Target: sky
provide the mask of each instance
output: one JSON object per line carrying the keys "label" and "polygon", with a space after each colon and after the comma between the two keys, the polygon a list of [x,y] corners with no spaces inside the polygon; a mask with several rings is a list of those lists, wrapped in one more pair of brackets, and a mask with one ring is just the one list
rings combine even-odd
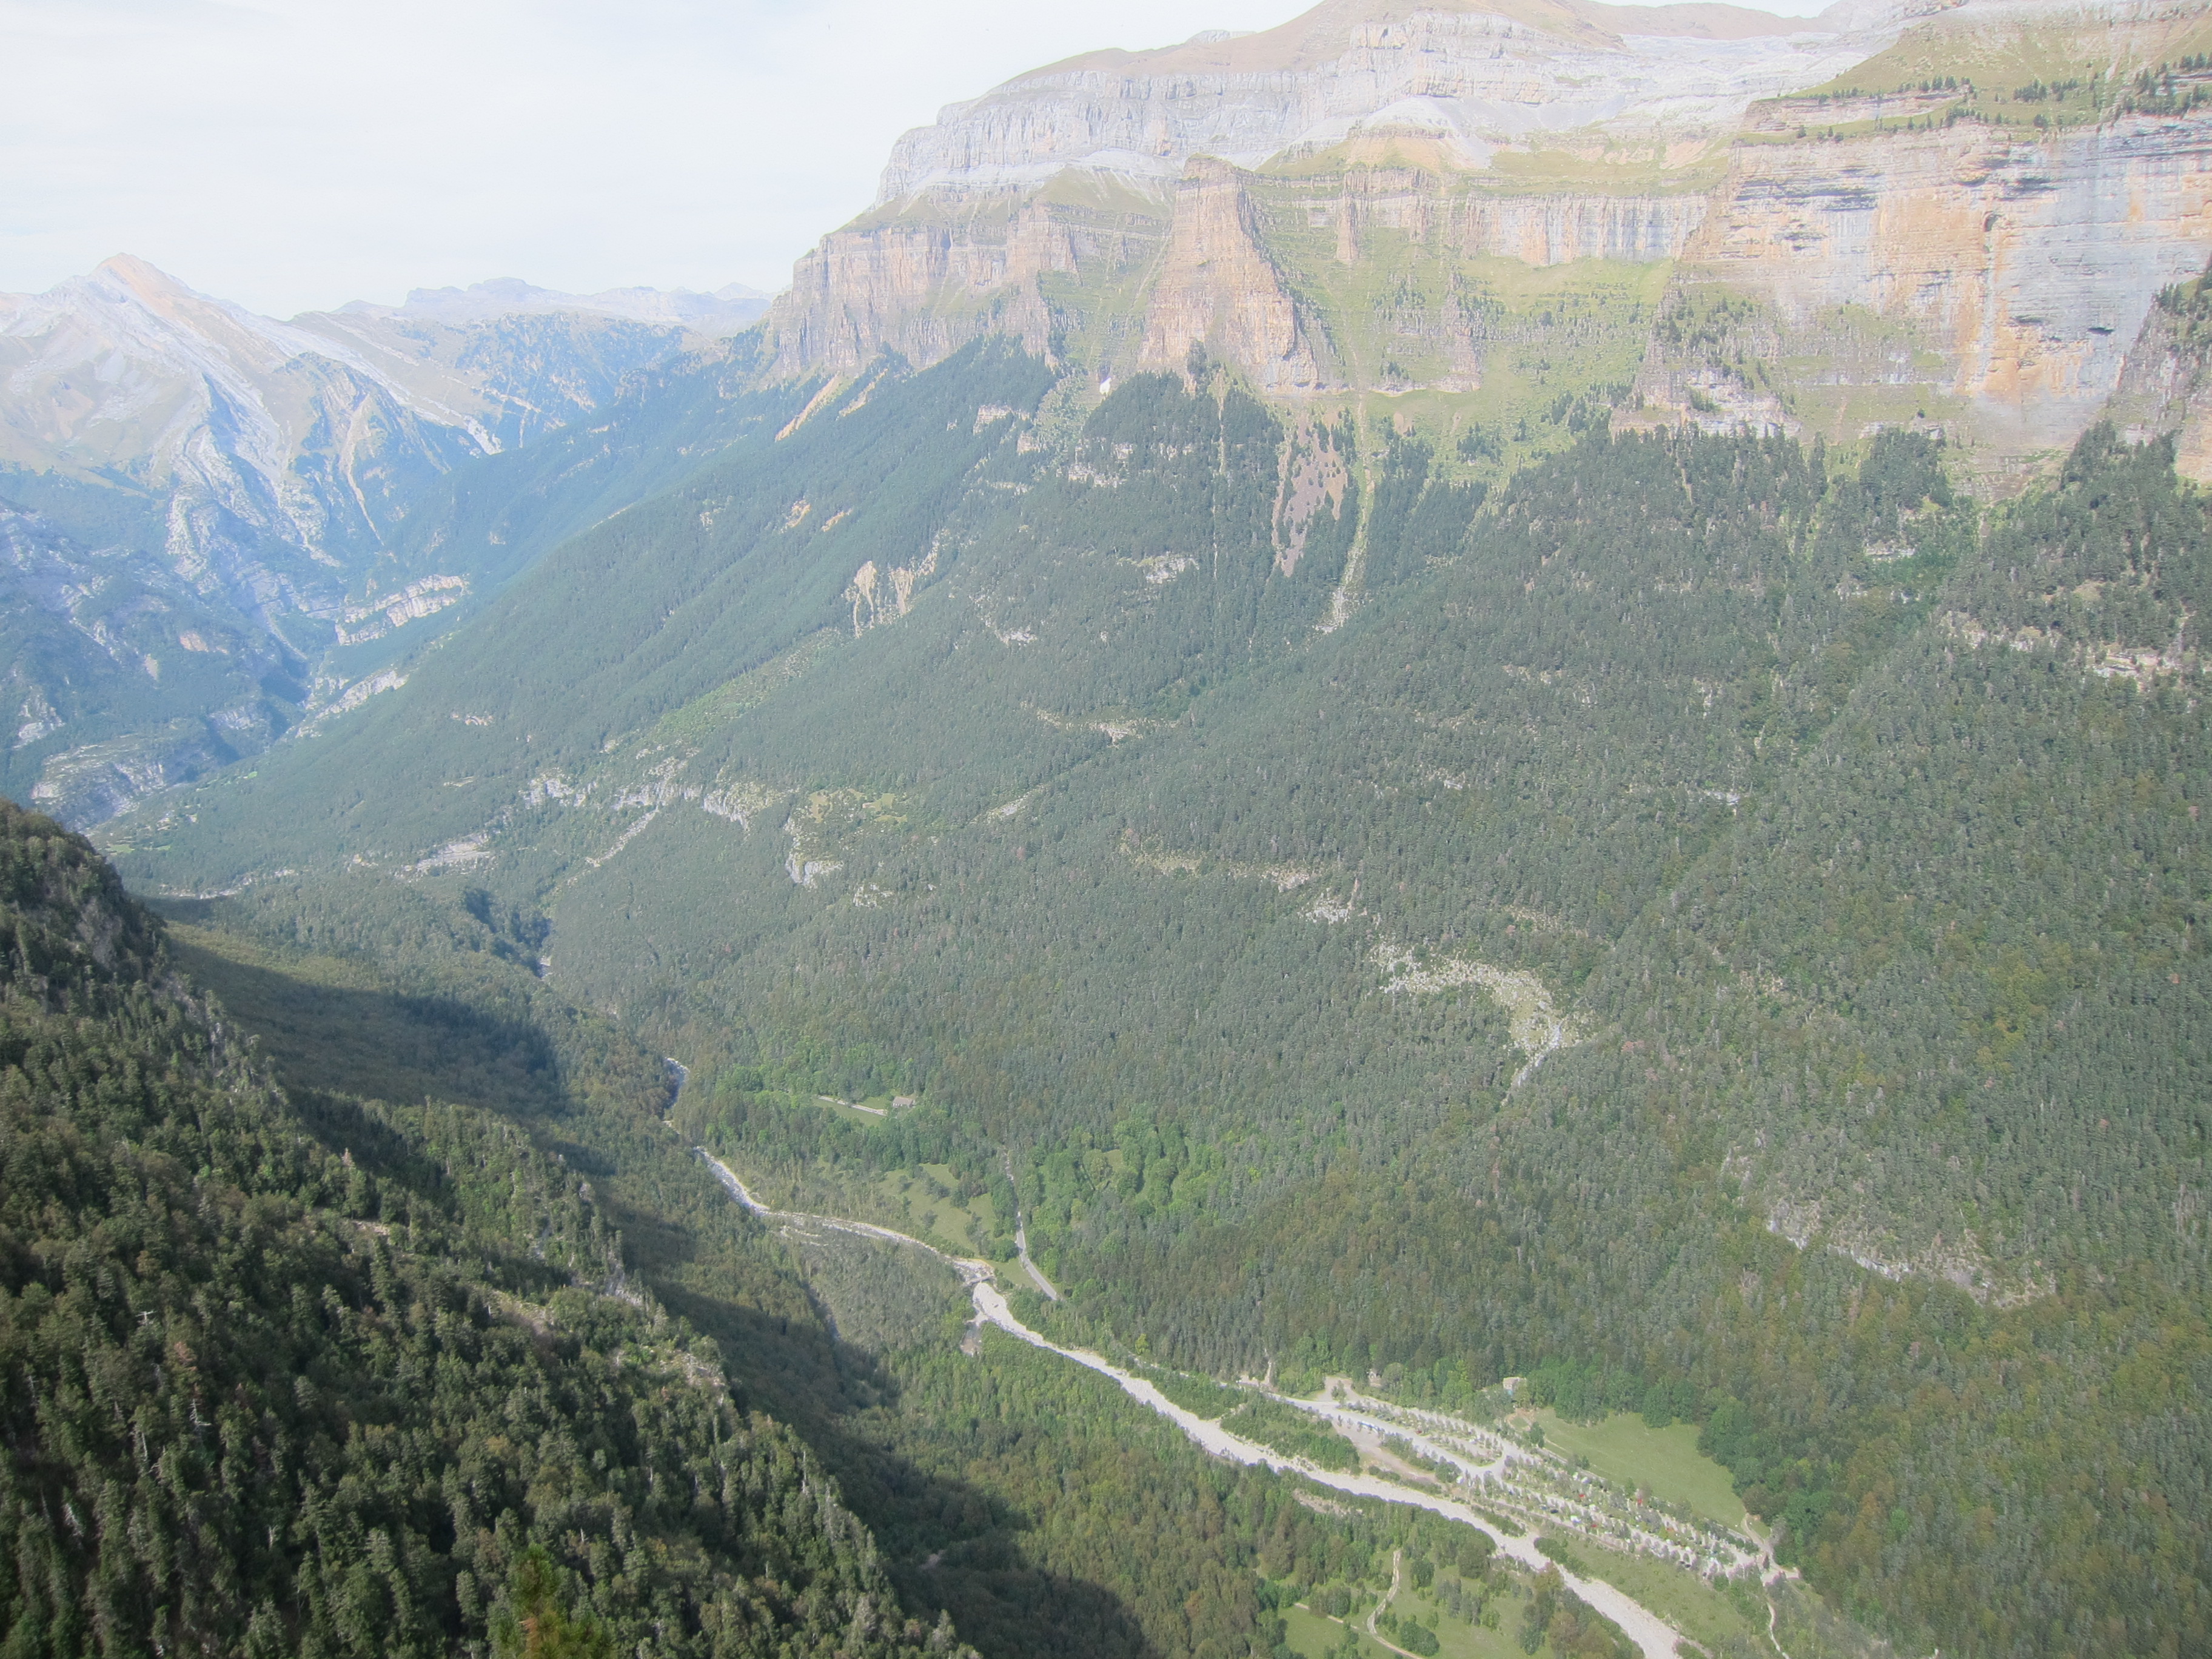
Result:
{"label": "sky", "polygon": [[[574,293],[633,284],[712,289],[734,280],[772,293],[787,284],[792,261],[823,234],[867,207],[896,135],[1022,71],[1095,47],[1165,46],[1203,28],[1262,29],[1299,14],[1311,0],[1116,0],[1110,7],[1054,0],[0,0],[0,61],[9,64],[9,97],[0,104],[0,292],[38,292],[119,252],[146,258],[195,288],[278,317],[362,299],[394,304],[409,290],[510,276]],[[1808,14],[1821,0],[1781,0],[1765,9]]]}

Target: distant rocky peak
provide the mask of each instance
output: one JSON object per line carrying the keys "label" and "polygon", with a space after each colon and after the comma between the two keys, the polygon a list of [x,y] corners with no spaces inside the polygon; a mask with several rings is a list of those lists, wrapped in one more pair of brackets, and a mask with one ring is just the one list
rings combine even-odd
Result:
{"label": "distant rocky peak", "polygon": [[151,306],[171,304],[182,301],[216,303],[148,261],[129,253],[118,253],[103,261],[87,281],[111,288],[118,288],[137,301]]}
{"label": "distant rocky peak", "polygon": [[251,327],[260,320],[238,308],[201,294],[146,260],[125,253],[106,259],[90,273],[69,277],[40,294],[0,296],[0,333],[20,337],[43,331],[58,319],[73,316],[86,323],[97,316],[111,327],[119,323],[141,335],[182,329],[198,333],[211,323],[227,328]]}
{"label": "distant rocky peak", "polygon": [[460,287],[411,289],[400,307],[386,307],[356,301],[340,308],[339,315],[404,318],[458,327],[518,315],[538,315],[566,313],[613,317],[662,326],[678,326],[711,336],[726,336],[750,325],[766,309],[769,295],[736,282],[711,292],[631,286],[580,295],[539,287],[518,278],[502,276]]}

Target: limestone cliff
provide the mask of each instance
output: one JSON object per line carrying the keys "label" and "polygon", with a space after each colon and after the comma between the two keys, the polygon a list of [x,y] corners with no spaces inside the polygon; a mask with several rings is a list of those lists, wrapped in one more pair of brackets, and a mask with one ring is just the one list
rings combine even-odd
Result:
{"label": "limestone cliff", "polygon": [[1147,312],[1139,363],[1149,368],[1181,368],[1194,346],[1212,347],[1248,369],[1264,390],[1278,392],[1314,391],[1324,380],[1294,301],[1261,245],[1257,210],[1229,163],[1201,157],[1178,186],[1168,247]]}
{"label": "limestone cliff", "polygon": [[[1267,191],[1285,210],[1335,232],[1334,256],[1351,264],[1371,230],[1401,232],[1470,258],[1492,255],[1546,266],[1587,258],[1643,261],[1674,258],[1702,216],[1703,200],[1678,177],[1735,129],[1755,100],[1820,82],[1895,35],[1887,14],[1856,30],[1840,17],[1789,21],[1725,6],[1611,7],[1571,0],[1329,0],[1313,12],[1262,35],[1208,36],[1159,52],[1099,52],[1018,78],[901,139],[886,169],[877,207],[805,256],[769,319],[780,372],[848,374],[884,349],[926,363],[983,332],[1011,333],[1037,350],[1073,337],[1098,368],[1158,362],[1202,337],[1262,385],[1285,392],[1341,387],[1312,320],[1296,320],[1294,258],[1271,244]],[[1563,141],[1593,176],[1581,187],[1518,174],[1514,165]]]}
{"label": "limestone cliff", "polygon": [[1332,0],[1279,29],[1147,52],[1099,52],[1016,78],[900,140],[871,214],[822,240],[768,322],[779,373],[850,374],[884,349],[923,364],[994,331],[1103,378],[1128,368],[1180,365],[1198,343],[1279,398],[1416,397],[1408,417],[1520,435],[1560,421],[1576,397],[1600,396],[1626,422],[1754,422],[1847,439],[1896,421],[1943,427],[1996,470],[2067,442],[2113,394],[2127,350],[2159,290],[2201,268],[2211,246],[2212,116],[2191,92],[2212,29],[2204,0],[2164,5],[2014,0],[1837,7],[1816,19],[1785,20],[1725,7],[1611,8],[1570,0]]}
{"label": "limestone cliff", "polygon": [[1136,214],[1097,213],[1041,197],[1011,208],[999,202],[964,214],[874,215],[827,238],[795,265],[792,287],[776,303],[776,365],[784,373],[851,374],[887,349],[920,365],[933,362],[983,333],[1006,333],[1039,353],[1048,348],[1052,319],[1040,292],[1040,278],[1085,270],[1120,268],[1150,256],[1161,242],[1164,228],[1147,204]]}
{"label": "limestone cliff", "polygon": [[[2090,421],[2118,382],[2122,361],[2160,289],[2200,269],[2212,244],[2212,118],[2195,114],[2177,119],[2130,116],[2035,138],[1967,122],[1925,131],[1740,147],[1678,276],[1689,293],[1706,285],[1759,301],[1771,319],[1768,363],[1818,365],[1786,374],[1796,418],[1835,437],[1854,437],[1867,421],[1949,420],[1991,448],[2016,453],[2064,445]],[[1679,403],[1680,385],[1650,380],[1644,387],[1650,402]],[[1743,416],[1748,404],[1717,408],[1717,419]]]}

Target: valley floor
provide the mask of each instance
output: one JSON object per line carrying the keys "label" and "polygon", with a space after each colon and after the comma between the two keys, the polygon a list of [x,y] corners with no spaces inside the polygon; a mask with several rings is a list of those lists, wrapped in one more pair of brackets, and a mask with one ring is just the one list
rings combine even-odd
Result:
{"label": "valley floor", "polygon": [[[1304,1459],[1288,1458],[1172,1403],[1154,1384],[1088,1351],[1060,1346],[1026,1325],[1012,1312],[988,1262],[946,1255],[924,1242],[870,1223],[771,1208],[757,1199],[726,1164],[701,1147],[698,1151],[736,1200],[758,1217],[797,1232],[834,1231],[924,1250],[954,1268],[969,1286],[977,1321],[1109,1377],[1133,1399],[1174,1423],[1208,1454],[1242,1464],[1269,1468],[1352,1495],[1419,1507],[1485,1533],[1498,1553],[1535,1571],[1553,1565],[1528,1536],[1509,1536],[1488,1524],[1471,1506],[1440,1493],[1413,1489],[1370,1474],[1325,1470]],[[1674,1659],[1680,1631],[1611,1584],[1561,1570],[1565,1587],[1620,1626],[1650,1659]]]}

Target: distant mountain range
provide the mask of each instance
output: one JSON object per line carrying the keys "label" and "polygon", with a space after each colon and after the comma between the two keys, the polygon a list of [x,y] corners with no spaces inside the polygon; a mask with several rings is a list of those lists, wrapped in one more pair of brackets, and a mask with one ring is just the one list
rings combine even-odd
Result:
{"label": "distant mountain range", "polygon": [[734,333],[755,322],[767,309],[769,296],[738,283],[707,293],[634,287],[579,295],[538,288],[518,279],[506,278],[475,283],[467,288],[416,289],[395,308],[356,301],[338,308],[337,316],[404,317],[455,325],[515,315],[565,313],[619,317],[639,322],[681,327],[717,337]]}
{"label": "distant mountain range", "polygon": [[[477,464],[522,449],[611,404],[627,383],[725,358],[723,337],[759,315],[764,298],[738,286],[710,295],[635,289],[572,297],[509,280],[415,294],[396,308],[359,304],[279,323],[196,292],[143,261],[120,256],[40,295],[0,296],[0,483],[23,594],[9,618],[70,616],[70,651],[19,651],[0,690],[15,736],[0,769],[5,786],[76,822],[94,822],[143,791],[256,750],[362,678],[363,647],[465,602],[531,549],[508,550],[495,529],[467,550],[444,545],[431,501]],[[33,573],[97,557],[103,580],[60,585]],[[179,650],[228,665],[214,679],[183,674]],[[173,648],[124,650],[117,641],[152,626]],[[128,588],[130,622],[101,610]]]}

